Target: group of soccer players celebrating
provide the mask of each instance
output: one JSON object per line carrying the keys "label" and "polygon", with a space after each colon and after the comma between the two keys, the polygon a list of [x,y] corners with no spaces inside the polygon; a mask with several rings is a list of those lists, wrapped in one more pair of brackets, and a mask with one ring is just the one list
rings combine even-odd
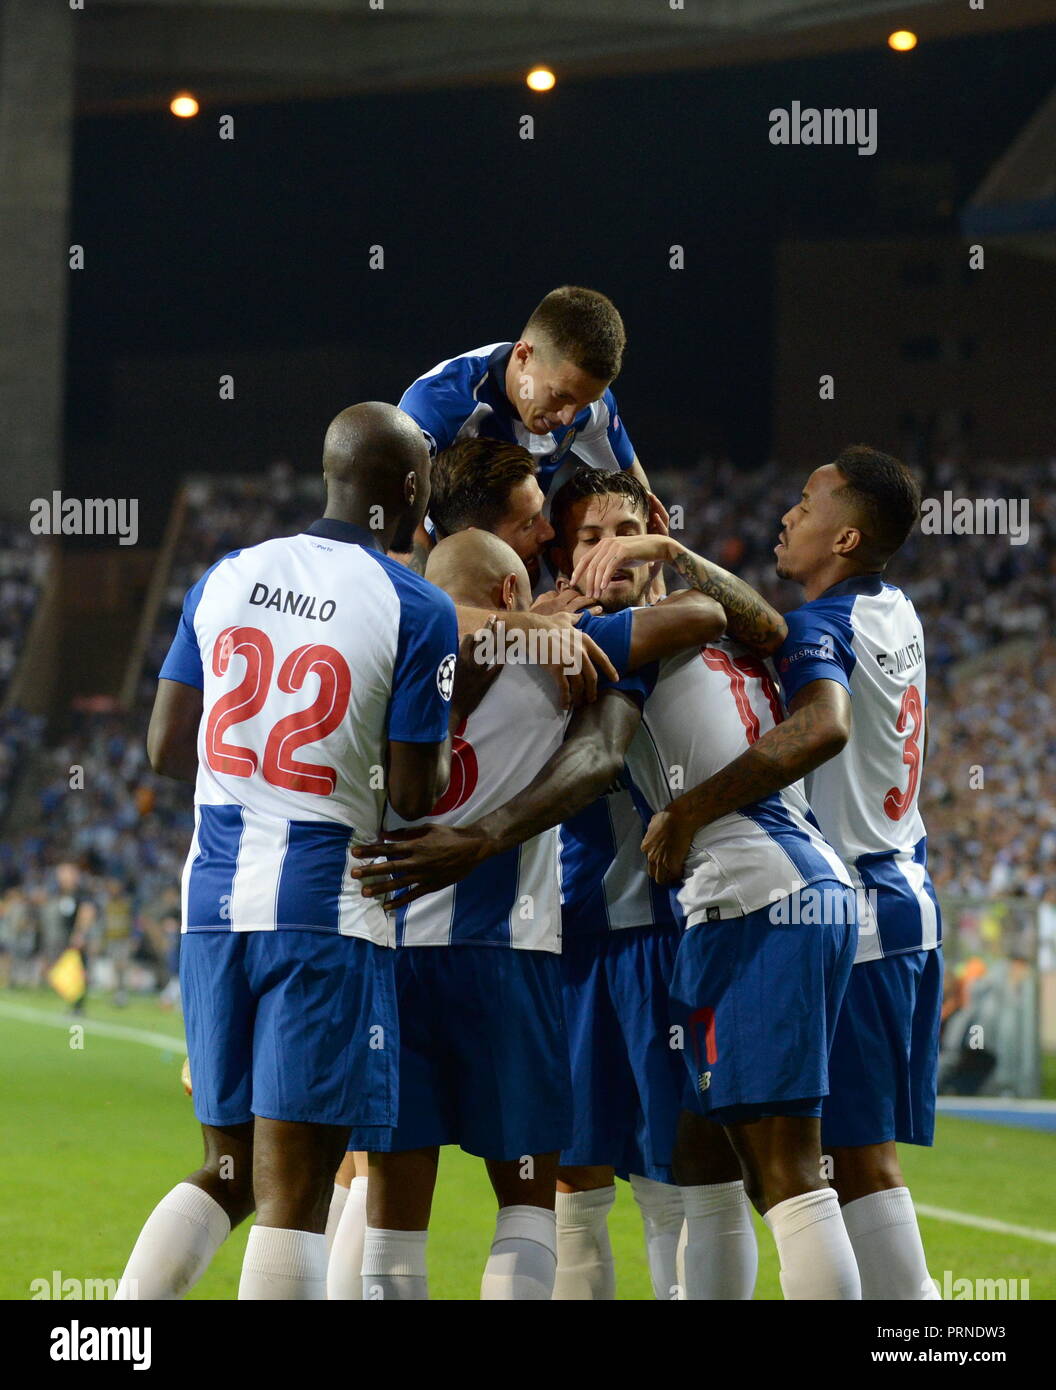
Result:
{"label": "group of soccer players celebrating", "polygon": [[569,286],[546,295],[517,340],[442,361],[391,406],[371,402],[341,412],[324,440],[325,515],[304,532],[225,555],[192,587],[161,675],[147,742],[156,771],[195,782],[195,829],[184,873],[181,978],[195,1110],[204,1134],[204,1164],[165,1196],[143,1226],[118,1290],[121,1298],[182,1298],[234,1226],[254,1212],[238,1291],[241,1299],[426,1299],[428,1220],[444,1144],[482,1158],[499,1206],[481,1299],[611,1300],[616,1280],[606,1223],[621,1177],[641,1209],[651,1279],[657,1299],[751,1299],[758,1265],[753,1205],[774,1237],[786,1299],[935,1299],[896,1143],[932,1143],[941,983],[941,930],[917,799],[927,738],[923,634],[913,604],[883,573],[920,515],[919,488],[901,462],[859,445],[809,474],[775,535],[777,574],[802,586],[805,602],[784,617],[742,580],[680,544],[634,452],[610,389],[622,363],[624,325],[605,295]]}

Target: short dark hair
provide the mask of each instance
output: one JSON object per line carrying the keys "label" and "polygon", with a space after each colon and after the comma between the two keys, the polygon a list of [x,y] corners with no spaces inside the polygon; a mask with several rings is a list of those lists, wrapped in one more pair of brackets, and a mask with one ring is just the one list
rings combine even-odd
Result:
{"label": "short dark hair", "polygon": [[834,495],[841,496],[853,507],[860,521],[865,544],[862,559],[868,563],[884,565],[906,540],[920,516],[921,500],[919,485],[906,465],[892,456],[861,444],[845,448],[832,463],[847,481]]}
{"label": "short dark hair", "polygon": [[550,507],[550,522],[555,532],[554,544],[565,546],[564,529],[572,506],[584,498],[598,496],[619,496],[629,498],[648,525],[650,510],[648,493],[637,477],[628,471],[610,471],[584,466],[576,471],[553,496]]}
{"label": "short dark hair", "polygon": [[535,476],[536,466],[531,454],[520,445],[502,440],[475,437],[461,440],[437,455],[432,464],[429,513],[441,538],[472,527],[490,531],[504,519],[512,489],[525,480]]}
{"label": "short dark hair", "polygon": [[522,333],[522,339],[537,334],[545,337],[549,345],[557,355],[599,381],[610,382],[619,374],[626,337],[622,318],[612,301],[602,293],[577,286],[562,286],[546,295],[531,315]]}

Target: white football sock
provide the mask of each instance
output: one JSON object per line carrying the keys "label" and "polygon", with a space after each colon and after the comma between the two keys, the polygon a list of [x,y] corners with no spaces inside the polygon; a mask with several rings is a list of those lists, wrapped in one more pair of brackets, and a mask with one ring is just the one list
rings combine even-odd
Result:
{"label": "white football sock", "polygon": [[362,1300],[362,1276],[368,1178],[364,1176],[352,1179],[349,1189],[344,1189],[347,1195],[335,1233],[331,1240],[327,1274],[327,1296],[329,1300]]}
{"label": "white football sock", "polygon": [[481,1301],[550,1301],[553,1291],[557,1260],[556,1213],[535,1206],[515,1205],[499,1209],[490,1254],[482,1276]]}
{"label": "white football sock", "polygon": [[181,1182],[162,1199],[148,1218],[136,1242],[114,1296],[116,1300],[175,1300],[183,1298],[204,1273],[216,1251],[230,1232],[230,1221],[222,1207],[202,1189],[191,1183]]}
{"label": "white football sock", "polygon": [[915,1210],[908,1188],[900,1187],[870,1194],[847,1204],[843,1209],[843,1218],[854,1252],[861,1278],[863,1300],[931,1301],[942,1298],[929,1275]]}
{"label": "white football sock", "polygon": [[553,1295],[557,1301],[602,1301],[615,1299],[615,1271],[607,1224],[607,1216],[615,1202],[616,1190],[614,1185],[589,1191],[568,1193],[558,1192],[556,1196],[557,1266]]}
{"label": "white football sock", "polygon": [[771,1207],[764,1217],[774,1236],[780,1260],[780,1280],[785,1300],[861,1300],[861,1284],[853,1251],[843,1220],[835,1190],[827,1187],[793,1196]]}
{"label": "white football sock", "polygon": [[742,1180],[725,1183],[689,1186],[681,1189],[686,1217],[686,1241],[682,1254],[682,1281],[685,1299],[694,1301],[711,1300],[744,1301],[753,1298],[758,1266],[758,1247],[749,1203]]}
{"label": "white football sock", "polygon": [[670,1301],[679,1299],[679,1291],[676,1267],[676,1254],[685,1216],[680,1188],[631,1173],[629,1180],[632,1191],[641,1211],[644,1226],[647,1256],[654,1296],[658,1300]]}
{"label": "white football sock", "polygon": [[255,1224],[250,1231],[243,1262],[238,1297],[241,1301],[321,1301],[326,1299],[326,1235],[296,1229],[267,1227]]}
{"label": "white football sock", "polygon": [[362,1298],[366,1301],[423,1301],[429,1298],[426,1262],[427,1231],[386,1230],[367,1226],[365,1230],[362,1266]]}
{"label": "white football sock", "polygon": [[325,1234],[328,1253],[332,1248],[333,1242],[349,1192],[349,1188],[335,1182],[329,1206]]}

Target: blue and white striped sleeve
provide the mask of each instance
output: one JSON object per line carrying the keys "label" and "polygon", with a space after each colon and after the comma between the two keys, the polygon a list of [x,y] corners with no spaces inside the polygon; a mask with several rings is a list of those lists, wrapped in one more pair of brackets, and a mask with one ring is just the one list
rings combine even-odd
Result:
{"label": "blue and white striped sleeve", "polygon": [[413,418],[423,430],[432,456],[451,446],[476,403],[473,398],[474,376],[470,360],[458,358],[445,365],[442,370],[435,370],[417,379],[404,393],[398,407]]}

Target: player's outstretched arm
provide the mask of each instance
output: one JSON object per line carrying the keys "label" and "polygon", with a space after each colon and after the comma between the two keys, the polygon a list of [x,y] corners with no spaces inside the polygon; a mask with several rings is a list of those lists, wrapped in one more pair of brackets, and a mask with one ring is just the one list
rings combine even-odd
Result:
{"label": "player's outstretched arm", "polygon": [[624,755],[642,716],[634,700],[617,691],[608,691],[593,705],[583,708],[573,718],[564,742],[529,784],[507,803],[471,825],[460,827],[431,826],[391,832],[380,842],[353,847],[355,856],[379,861],[352,869],[352,876],[362,882],[365,897],[390,895],[386,906],[396,909],[464,878],[475,866],[570,817],[591,803],[611,785],[622,768]]}
{"label": "player's outstretched arm", "polygon": [[686,792],[653,817],[642,843],[651,876],[661,885],[678,881],[696,830],[788,786],[838,754],[846,744],[851,734],[851,701],[847,689],[837,681],[820,679],[810,682],[791,701],[788,718],[771,729],[741,755],[704,782]]}
{"label": "player's outstretched arm", "polygon": [[160,775],[183,781],[195,782],[198,768],[197,739],[203,708],[203,693],[200,688],[165,678],[160,678],[147,733],[147,752],[153,770]]}
{"label": "player's outstretched arm", "polygon": [[667,597],[650,607],[633,610],[627,670],[633,671],[645,665],[685,650],[699,647],[722,636],[726,626],[726,619],[720,604],[696,590],[685,590]]}
{"label": "player's outstretched arm", "polygon": [[621,676],[603,650],[587,633],[579,631],[574,625],[578,614],[571,612],[544,614],[531,611],[504,611],[498,614],[493,610],[458,604],[457,609],[460,636],[487,625],[489,619],[496,618],[495,641],[502,641],[506,632],[515,629],[549,631],[559,640],[542,644],[544,656],[539,662],[557,681],[562,707],[568,709],[592,702],[597,698],[599,676],[615,683]]}
{"label": "player's outstretched arm", "polygon": [[781,615],[749,585],[725,569],[694,553],[670,536],[658,534],[610,538],[600,541],[577,566],[571,578],[572,584],[586,595],[600,594],[609,583],[614,572],[625,566],[663,560],[682,574],[693,588],[717,602],[726,613],[726,633],[754,652],[766,656],[776,650],[787,637],[787,627]]}

